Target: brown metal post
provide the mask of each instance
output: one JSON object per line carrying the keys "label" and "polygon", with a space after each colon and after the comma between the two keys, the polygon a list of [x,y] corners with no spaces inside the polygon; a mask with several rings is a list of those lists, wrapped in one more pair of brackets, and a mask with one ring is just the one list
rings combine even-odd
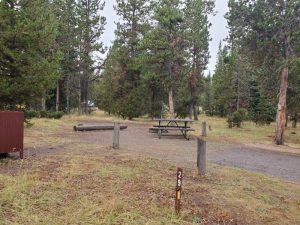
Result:
{"label": "brown metal post", "polygon": [[177,176],[176,187],[175,204],[175,211],[178,215],[180,213],[181,205],[181,198],[182,184],[182,180],[183,172],[182,168],[178,168],[177,171]]}

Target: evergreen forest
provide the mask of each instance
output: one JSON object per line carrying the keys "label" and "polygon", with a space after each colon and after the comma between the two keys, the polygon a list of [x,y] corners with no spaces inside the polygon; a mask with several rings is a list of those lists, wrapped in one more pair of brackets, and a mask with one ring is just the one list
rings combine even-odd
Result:
{"label": "evergreen forest", "polygon": [[229,11],[225,16],[228,24],[229,34],[225,41],[220,43],[215,70],[208,74],[207,67],[211,56],[209,47],[212,37],[210,33],[211,23],[209,19],[216,13],[214,0],[115,0],[114,9],[117,15],[116,22],[115,38],[111,46],[104,46],[102,38],[106,30],[106,20],[103,13],[106,8],[104,0],[0,0],[0,110],[23,110],[29,115],[34,112],[61,111],[67,114],[76,112],[87,114],[95,107],[122,118],[131,120],[145,115],[151,118],[166,117],[191,118],[197,121],[202,112],[210,116],[222,116],[231,125],[239,127],[242,120],[250,120],[261,126],[276,122],[275,143],[279,145],[284,143],[284,131],[288,121],[292,121],[296,127],[300,111],[300,0],[228,0]]}

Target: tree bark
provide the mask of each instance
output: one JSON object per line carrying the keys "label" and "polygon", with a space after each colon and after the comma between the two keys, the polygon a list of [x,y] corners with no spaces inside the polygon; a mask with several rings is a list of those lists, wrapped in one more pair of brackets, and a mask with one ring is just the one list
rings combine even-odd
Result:
{"label": "tree bark", "polygon": [[82,113],[81,110],[81,79],[79,79],[79,83],[78,94],[78,113],[81,114]]}
{"label": "tree bark", "polygon": [[56,94],[56,112],[60,111],[59,110],[59,106],[60,96],[59,81],[58,79],[57,83]]}
{"label": "tree bark", "polygon": [[238,63],[237,67],[238,65],[237,78],[237,102],[236,109],[239,110],[240,108],[240,74],[241,76],[240,72],[241,74],[240,64],[241,62],[240,55],[238,55]]}
{"label": "tree bark", "polygon": [[[198,121],[198,117],[197,100],[197,85],[195,80],[198,80],[194,77],[190,77],[189,85],[190,89],[191,97],[190,110],[190,118],[194,117],[194,120]],[[192,76],[194,76],[193,74]]]}
{"label": "tree bark", "polygon": [[70,113],[70,78],[68,75],[67,79],[66,92],[66,109],[67,113]]}
{"label": "tree bark", "polygon": [[285,63],[281,76],[280,91],[278,97],[278,103],[276,121],[275,142],[278,145],[283,145],[284,143],[284,133],[286,121],[286,112],[287,108],[286,103],[287,97],[288,77],[289,72],[288,68],[289,58],[290,35],[285,36]]}
{"label": "tree bark", "polygon": [[46,95],[45,92],[42,96],[41,103],[41,109],[44,111],[46,111]]}
{"label": "tree bark", "polygon": [[193,105],[194,109],[193,112],[194,110],[194,120],[196,121],[200,120],[198,118],[198,106],[199,105],[195,104]]}
{"label": "tree bark", "polygon": [[170,116],[171,118],[175,118],[175,114],[174,103],[174,95],[173,86],[171,86],[169,92],[169,110]]}

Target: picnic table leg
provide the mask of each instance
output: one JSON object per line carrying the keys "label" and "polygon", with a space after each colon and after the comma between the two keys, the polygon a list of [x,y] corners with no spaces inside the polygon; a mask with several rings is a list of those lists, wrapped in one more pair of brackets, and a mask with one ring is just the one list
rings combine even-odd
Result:
{"label": "picnic table leg", "polygon": [[[158,138],[161,139],[161,136],[162,130],[160,129],[158,131]],[[159,121],[159,128],[162,128],[161,127],[161,121]]]}

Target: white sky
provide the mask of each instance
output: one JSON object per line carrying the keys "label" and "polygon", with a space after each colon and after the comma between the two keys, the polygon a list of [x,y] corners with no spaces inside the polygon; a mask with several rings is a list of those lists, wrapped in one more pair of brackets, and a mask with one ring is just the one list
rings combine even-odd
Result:
{"label": "white sky", "polygon": [[[219,42],[224,40],[228,34],[227,27],[227,23],[224,17],[225,14],[228,10],[227,4],[227,0],[216,0],[216,6],[215,11],[217,11],[217,15],[210,18],[212,24],[211,31],[210,29],[212,40],[210,44],[210,53],[211,57],[210,61],[208,65],[208,69],[207,74],[209,70],[212,74],[213,73],[217,59],[217,54]],[[106,0],[106,4],[103,13],[107,20],[107,25],[106,25],[104,33],[102,37],[102,41],[103,41],[105,46],[111,46],[112,42],[115,37],[114,32],[116,27],[115,23],[118,19],[114,11],[113,6],[115,4],[115,0]]]}

